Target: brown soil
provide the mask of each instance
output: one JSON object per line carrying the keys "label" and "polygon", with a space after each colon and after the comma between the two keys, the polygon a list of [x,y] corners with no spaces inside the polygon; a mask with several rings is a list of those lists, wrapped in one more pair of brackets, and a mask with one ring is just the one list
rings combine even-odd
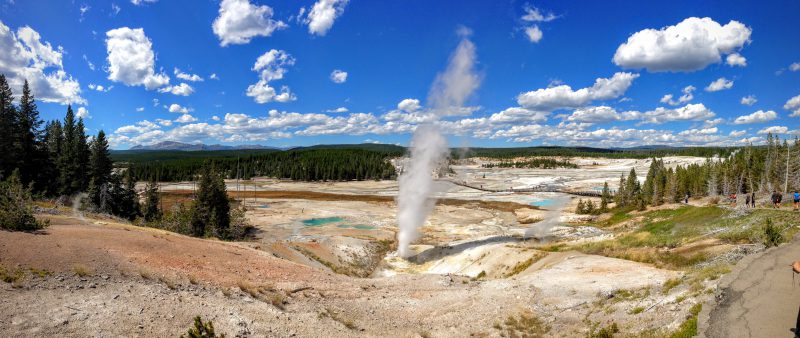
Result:
{"label": "brown soil", "polygon": [[[229,195],[236,198],[258,198],[281,199],[298,199],[320,201],[339,201],[343,200],[365,202],[375,202],[394,203],[396,198],[392,196],[370,195],[340,194],[308,191],[266,191],[242,192],[228,191]],[[519,209],[538,209],[538,207],[520,203],[501,201],[486,201],[443,198],[437,200],[437,204],[444,205],[457,206],[474,205],[480,208],[512,212]],[[170,206],[176,203],[183,203],[190,200],[189,196],[194,193],[190,190],[176,190],[162,193],[165,201],[165,206]]]}

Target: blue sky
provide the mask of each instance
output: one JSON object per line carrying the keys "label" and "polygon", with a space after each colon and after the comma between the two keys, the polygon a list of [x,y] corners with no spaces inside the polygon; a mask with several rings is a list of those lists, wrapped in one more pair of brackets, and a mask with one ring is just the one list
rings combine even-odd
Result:
{"label": "blue sky", "polygon": [[[80,111],[91,134],[103,128],[117,149],[167,140],[190,142],[284,146],[335,143],[377,142],[407,144],[414,129],[421,123],[437,123],[454,146],[523,146],[547,144],[602,146],[631,146],[649,144],[692,145],[728,145],[762,142],[765,132],[774,131],[788,138],[800,134],[800,20],[800,1],[779,1],[764,3],[733,1],[705,2],[584,2],[464,1],[455,6],[451,2],[425,1],[122,0],[114,1],[88,1],[0,0],[0,48],[11,51],[0,56],[0,69],[17,89],[23,79],[31,81],[44,120],[62,118],[68,102]],[[448,62],[462,57],[470,62],[460,72],[480,80],[475,89],[464,93],[465,100],[443,117],[429,102],[430,87],[438,75],[448,73]],[[461,56],[459,46],[466,44],[472,48]]]}

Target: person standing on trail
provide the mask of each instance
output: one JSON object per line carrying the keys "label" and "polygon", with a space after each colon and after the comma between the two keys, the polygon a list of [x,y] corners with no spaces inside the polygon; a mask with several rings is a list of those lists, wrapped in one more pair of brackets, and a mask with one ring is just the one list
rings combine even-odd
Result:
{"label": "person standing on trail", "polygon": [[773,208],[780,208],[780,204],[781,196],[776,190],[772,193],[771,200],[773,204]]}
{"label": "person standing on trail", "polygon": [[799,190],[795,190],[793,196],[794,210],[797,211],[800,206],[800,192],[797,191]]}
{"label": "person standing on trail", "polygon": [[749,208],[751,203],[750,204],[751,198],[749,194],[746,194],[746,202],[745,207],[748,208]]}
{"label": "person standing on trail", "polygon": [[755,192],[752,192],[751,194],[751,198],[752,208],[755,208],[756,206],[756,199]]}

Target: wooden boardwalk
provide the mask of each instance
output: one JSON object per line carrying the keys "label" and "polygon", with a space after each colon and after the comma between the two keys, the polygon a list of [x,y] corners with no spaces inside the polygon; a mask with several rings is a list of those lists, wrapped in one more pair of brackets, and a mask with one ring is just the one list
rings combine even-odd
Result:
{"label": "wooden boardwalk", "polygon": [[538,186],[529,188],[515,189],[512,188],[508,189],[498,189],[486,188],[482,186],[470,184],[462,181],[447,179],[442,180],[461,186],[477,190],[488,192],[498,193],[502,192],[521,193],[546,192],[557,193],[571,194],[571,195],[591,197],[601,197],[601,192],[592,190],[585,191],[562,189],[545,186]]}

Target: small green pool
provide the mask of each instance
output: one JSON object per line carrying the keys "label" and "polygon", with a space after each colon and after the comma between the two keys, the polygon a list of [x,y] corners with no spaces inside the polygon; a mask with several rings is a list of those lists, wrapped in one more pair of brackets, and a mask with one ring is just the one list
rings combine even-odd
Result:
{"label": "small green pool", "polygon": [[304,220],[302,222],[304,226],[309,226],[313,227],[320,226],[327,224],[341,222],[343,221],[343,218],[339,217],[327,217],[325,218],[315,218]]}

